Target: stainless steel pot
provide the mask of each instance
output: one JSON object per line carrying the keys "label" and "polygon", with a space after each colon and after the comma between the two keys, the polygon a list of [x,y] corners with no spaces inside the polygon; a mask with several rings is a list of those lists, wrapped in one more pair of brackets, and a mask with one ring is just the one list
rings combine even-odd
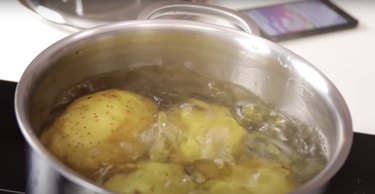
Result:
{"label": "stainless steel pot", "polygon": [[[236,30],[198,22],[175,20],[151,20],[149,21],[131,21],[106,25],[82,31],[61,40],[46,49],[33,60],[24,73],[17,87],[15,101],[15,109],[20,128],[30,147],[29,152],[29,177],[27,193],[38,194],[71,194],[112,193],[85,179],[65,166],[53,157],[40,142],[38,136],[58,98],[65,90],[72,87],[82,79],[102,73],[111,72],[127,68],[135,68],[146,65],[154,65],[164,61],[166,65],[183,65],[187,63],[195,69],[213,77],[239,84],[251,91],[264,101],[270,104],[283,112],[307,124],[320,129],[328,143],[329,160],[327,166],[316,176],[293,192],[295,194],[305,194],[320,193],[324,186],[341,167],[348,155],[352,141],[352,124],[348,108],[343,98],[335,87],[323,74],[307,61],[288,50],[274,43],[256,36]],[[244,26],[245,22],[234,12],[230,12],[236,22],[235,26]],[[255,31],[247,27],[241,27],[247,31]],[[202,10],[207,8],[198,8]]]}

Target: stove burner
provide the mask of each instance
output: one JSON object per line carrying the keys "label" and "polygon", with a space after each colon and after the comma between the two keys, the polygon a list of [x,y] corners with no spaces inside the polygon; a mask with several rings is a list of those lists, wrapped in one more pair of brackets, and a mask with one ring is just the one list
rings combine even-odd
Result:
{"label": "stove burner", "polygon": [[14,110],[14,93],[16,84],[15,83],[0,81],[0,102],[1,106],[0,111],[0,128],[1,132],[0,139],[0,154],[1,158],[0,163],[0,193],[8,194],[9,193],[24,193],[26,180],[25,172],[26,172],[25,160],[26,156],[25,151],[25,142],[19,129],[16,120]]}
{"label": "stove burner", "polygon": [[0,188],[0,193],[9,194],[7,193],[12,194],[25,194],[25,192],[11,190],[3,189]]}

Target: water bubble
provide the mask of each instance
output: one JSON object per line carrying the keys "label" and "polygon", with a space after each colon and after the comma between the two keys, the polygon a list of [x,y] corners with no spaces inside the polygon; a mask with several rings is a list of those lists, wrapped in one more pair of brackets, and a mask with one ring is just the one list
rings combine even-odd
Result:
{"label": "water bubble", "polygon": [[289,89],[293,89],[294,88],[296,84],[296,80],[293,78],[289,77],[286,82],[286,89],[288,90]]}
{"label": "water bubble", "polygon": [[254,45],[251,47],[251,49],[253,52],[257,52],[258,48],[258,46]]}
{"label": "water bubble", "polygon": [[288,61],[284,56],[279,56],[278,59],[279,64],[283,67],[285,68],[289,68]]}
{"label": "water bubble", "polygon": [[164,62],[162,59],[156,59],[153,64],[157,65],[158,66],[163,66]]}
{"label": "water bubble", "polygon": [[184,67],[189,70],[192,71],[194,70],[194,66],[192,62],[190,61],[186,61],[184,62],[183,63]]}

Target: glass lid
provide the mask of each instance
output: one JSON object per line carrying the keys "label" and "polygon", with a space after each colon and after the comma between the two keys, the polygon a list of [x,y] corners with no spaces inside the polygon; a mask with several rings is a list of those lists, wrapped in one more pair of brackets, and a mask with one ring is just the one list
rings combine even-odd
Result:
{"label": "glass lid", "polygon": [[[107,23],[128,20],[136,19],[141,10],[148,5],[163,0],[18,0],[24,5],[38,14],[43,18],[55,23],[77,28],[82,29],[91,27]],[[204,2],[204,0],[193,1],[196,2]]]}

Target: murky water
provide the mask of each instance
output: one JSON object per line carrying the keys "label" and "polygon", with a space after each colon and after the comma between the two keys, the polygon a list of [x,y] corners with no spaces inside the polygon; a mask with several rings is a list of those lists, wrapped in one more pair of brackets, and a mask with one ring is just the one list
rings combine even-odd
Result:
{"label": "murky water", "polygon": [[[242,148],[242,155],[246,155],[251,158],[255,157],[275,162],[282,165],[292,172],[292,176],[297,185],[304,183],[315,175],[326,165],[327,161],[326,143],[319,130],[298,121],[285,115],[270,107],[259,99],[249,91],[240,86],[214,79],[200,74],[189,68],[168,67],[160,66],[145,67],[119,72],[113,72],[100,75],[84,80],[62,96],[57,109],[61,111],[64,107],[76,98],[83,95],[109,88],[117,88],[135,92],[152,100],[158,105],[160,113],[176,107],[176,104],[184,104],[180,108],[185,110],[190,98],[197,99],[201,101],[225,107],[229,109],[231,115],[239,125],[246,129],[248,133],[243,139]],[[188,163],[186,169],[199,164]],[[205,178],[199,175],[198,182]],[[162,122],[159,128],[166,126]],[[164,118],[159,116],[159,122]],[[107,172],[103,168],[102,172]]]}

